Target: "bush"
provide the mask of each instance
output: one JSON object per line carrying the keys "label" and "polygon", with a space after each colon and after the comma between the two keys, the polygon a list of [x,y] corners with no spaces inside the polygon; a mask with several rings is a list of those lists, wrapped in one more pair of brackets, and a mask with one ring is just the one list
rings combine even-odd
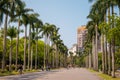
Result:
{"label": "bush", "polygon": [[15,70],[15,65],[13,63],[11,66],[12,71],[13,70]]}
{"label": "bush", "polygon": [[9,65],[6,65],[6,70],[9,71]]}

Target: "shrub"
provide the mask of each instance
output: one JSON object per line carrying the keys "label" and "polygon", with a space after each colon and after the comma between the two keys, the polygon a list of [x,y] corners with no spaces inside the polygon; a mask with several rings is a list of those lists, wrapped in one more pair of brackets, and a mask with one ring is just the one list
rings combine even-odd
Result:
{"label": "shrub", "polygon": [[11,66],[12,71],[13,70],[15,70],[15,65],[13,63]]}

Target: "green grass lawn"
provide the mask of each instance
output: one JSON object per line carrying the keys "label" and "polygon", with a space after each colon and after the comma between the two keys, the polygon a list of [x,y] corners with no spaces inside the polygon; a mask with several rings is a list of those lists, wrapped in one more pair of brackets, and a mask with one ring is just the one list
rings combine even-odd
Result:
{"label": "green grass lawn", "polygon": [[5,76],[12,75],[16,75],[20,73],[15,71],[10,72],[8,71],[3,72],[5,73],[0,72],[0,76]]}
{"label": "green grass lawn", "polygon": [[89,69],[89,71],[95,73],[104,80],[120,80],[120,78],[112,78],[112,77],[105,74],[100,73],[102,72],[97,72],[93,70]]}
{"label": "green grass lawn", "polygon": [[[13,75],[18,75],[20,73],[17,71],[13,71],[11,72],[7,71],[3,72],[5,73],[0,72],[0,76],[4,76]],[[25,70],[27,71],[23,71],[23,74],[27,73],[38,72],[40,70]]]}
{"label": "green grass lawn", "polygon": [[112,77],[105,74],[100,73],[100,74],[97,75],[100,76],[102,78],[104,79],[102,80],[120,80],[120,78],[112,78]]}

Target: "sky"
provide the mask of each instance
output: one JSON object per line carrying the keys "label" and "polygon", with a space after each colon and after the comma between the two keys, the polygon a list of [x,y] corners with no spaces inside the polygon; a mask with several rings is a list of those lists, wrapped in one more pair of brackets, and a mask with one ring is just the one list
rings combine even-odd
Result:
{"label": "sky", "polygon": [[86,18],[89,13],[91,7],[91,3],[88,2],[88,0],[22,0],[25,1],[27,8],[32,8],[34,11],[35,12],[39,13],[40,17],[39,17],[43,22],[44,23],[48,23],[53,24],[60,28],[59,33],[61,36],[61,38],[66,46],[69,48],[71,48],[73,44],[77,43],[77,28],[83,25],[86,25],[88,20],[87,18]]}

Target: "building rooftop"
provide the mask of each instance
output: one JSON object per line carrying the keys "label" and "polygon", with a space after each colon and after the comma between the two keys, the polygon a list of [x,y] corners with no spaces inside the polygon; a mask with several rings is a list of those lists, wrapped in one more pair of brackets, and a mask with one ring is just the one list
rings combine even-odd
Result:
{"label": "building rooftop", "polygon": [[77,28],[77,33],[81,33],[79,32],[86,30],[86,26],[84,25]]}

